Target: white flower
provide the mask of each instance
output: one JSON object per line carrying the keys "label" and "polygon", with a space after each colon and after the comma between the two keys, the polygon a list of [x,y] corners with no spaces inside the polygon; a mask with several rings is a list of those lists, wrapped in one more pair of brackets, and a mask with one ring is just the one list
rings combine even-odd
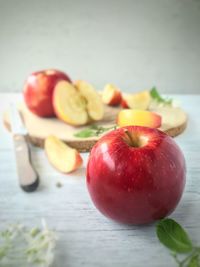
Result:
{"label": "white flower", "polygon": [[22,224],[18,224],[9,226],[6,230],[0,232],[0,263],[9,264],[9,266],[16,266],[16,264],[19,266],[24,264],[29,263],[29,266],[48,267],[53,263],[56,240],[56,236],[54,232],[49,229],[44,219],[42,219],[42,229],[36,228],[28,229],[24,226]]}

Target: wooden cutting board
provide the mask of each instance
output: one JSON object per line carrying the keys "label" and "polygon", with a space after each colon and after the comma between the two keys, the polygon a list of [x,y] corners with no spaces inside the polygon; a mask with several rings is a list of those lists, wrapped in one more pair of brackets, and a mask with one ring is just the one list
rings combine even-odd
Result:
{"label": "wooden cutting board", "polygon": [[[78,132],[83,129],[88,127],[88,125],[83,127],[74,127],[67,124],[61,121],[56,118],[41,118],[35,115],[28,110],[24,103],[21,103],[18,107],[23,120],[28,132],[27,138],[29,142],[37,146],[43,147],[45,138],[50,135],[54,135],[62,140],[72,147],[76,148],[79,152],[88,152],[101,136],[96,137],[80,138],[75,137],[74,134]],[[187,121],[187,117],[184,111],[180,108],[157,108],[152,110],[162,116],[162,126],[163,127],[159,128],[168,134],[173,137],[178,135],[182,133],[186,127]],[[116,117],[120,109],[119,107],[112,107],[105,105],[104,119],[95,124],[104,126],[105,127],[110,127],[115,125],[116,121]],[[9,131],[11,127],[10,124],[9,111],[5,111],[3,116],[3,120],[4,124]]]}

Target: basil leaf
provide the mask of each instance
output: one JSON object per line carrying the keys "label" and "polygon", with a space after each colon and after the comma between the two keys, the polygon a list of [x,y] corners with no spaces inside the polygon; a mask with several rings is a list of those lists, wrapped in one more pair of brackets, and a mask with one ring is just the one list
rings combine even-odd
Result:
{"label": "basil leaf", "polygon": [[93,124],[95,125],[91,125],[89,128],[94,130],[98,130],[100,127],[100,126]]}
{"label": "basil leaf", "polygon": [[74,134],[75,137],[84,138],[95,136],[96,136],[96,135],[95,131],[94,131],[89,128],[85,129],[81,131]]}
{"label": "basil leaf", "polygon": [[157,87],[153,87],[150,91],[150,94],[152,98],[158,101],[162,101],[162,98],[158,92],[156,88]]}
{"label": "basil leaf", "polygon": [[80,138],[86,138],[96,136],[98,136],[107,131],[116,129],[116,126],[108,127],[104,127],[96,125],[91,125],[91,126],[87,128],[82,130],[82,131],[75,133],[74,136]]}
{"label": "basil leaf", "polygon": [[193,248],[192,243],[184,229],[175,221],[171,219],[167,218],[160,221],[157,225],[156,232],[157,232],[157,236],[161,243],[169,249],[175,252],[180,253],[185,253],[190,252]]}
{"label": "basil leaf", "polygon": [[200,267],[199,256],[200,255],[194,255],[190,260],[188,264],[188,267]]}
{"label": "basil leaf", "polygon": [[157,87],[154,87],[150,90],[150,94],[151,96],[155,101],[169,105],[173,104],[172,103],[172,99],[165,99],[162,97],[161,96],[156,88]]}

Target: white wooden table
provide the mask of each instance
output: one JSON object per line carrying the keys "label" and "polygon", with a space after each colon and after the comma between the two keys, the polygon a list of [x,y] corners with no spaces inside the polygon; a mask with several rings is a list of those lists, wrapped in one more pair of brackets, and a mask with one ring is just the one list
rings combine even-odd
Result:
{"label": "white wooden table", "polygon": [[[42,149],[32,147],[32,154],[33,162],[40,176],[41,182],[38,191],[31,193],[24,193],[18,186],[11,138],[1,124],[0,131],[0,230],[7,226],[6,225],[17,221],[29,225],[40,225],[41,218],[45,218],[49,226],[57,232],[59,239],[57,244],[56,258],[53,267],[76,267],[83,266],[92,267],[96,266],[109,267],[113,266],[118,267],[138,267],[142,266],[163,267],[176,266],[173,259],[165,248],[161,246],[156,237],[155,232],[155,224],[144,226],[127,226],[115,223],[102,216],[94,207],[89,197],[85,183],[85,168],[88,154],[83,154],[84,160],[84,167],[76,172],[72,175],[62,175],[51,167],[48,162]],[[185,191],[182,199],[179,205],[171,216],[183,225],[187,229],[193,240],[200,244],[200,95],[173,95],[174,98],[180,100],[182,107],[188,112],[189,118],[188,126],[184,133],[175,139],[182,149],[186,158],[187,166],[187,181]],[[0,114],[7,107],[10,101],[18,101],[21,96],[17,94],[0,93]],[[60,188],[55,185],[58,181],[64,185]]]}

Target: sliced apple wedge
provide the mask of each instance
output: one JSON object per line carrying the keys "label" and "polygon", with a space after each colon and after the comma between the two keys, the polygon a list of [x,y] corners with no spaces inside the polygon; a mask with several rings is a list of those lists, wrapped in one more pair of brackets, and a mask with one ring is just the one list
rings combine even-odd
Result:
{"label": "sliced apple wedge", "polygon": [[53,97],[53,104],[54,110],[58,118],[69,124],[77,126],[86,124],[88,121],[88,116],[86,108],[86,101],[84,98],[77,90],[73,85],[68,82],[64,81],[59,81],[61,82],[58,82],[54,90]]}
{"label": "sliced apple wedge", "polygon": [[84,81],[80,80],[79,80],[74,83],[74,84],[77,89],[82,96],[83,96],[86,101],[86,107],[89,117],[93,120],[98,121],[96,120],[100,120],[103,118],[104,110],[103,103],[100,96],[97,92],[92,85]]}
{"label": "sliced apple wedge", "polygon": [[144,126],[154,128],[159,128],[161,125],[161,116],[153,112],[143,110],[131,109],[124,109],[120,111],[117,118],[117,122],[118,126],[122,127],[125,126],[132,126],[130,125],[137,126]]}
{"label": "sliced apple wedge", "polygon": [[107,84],[104,88],[102,95],[102,99],[103,103],[108,105],[115,106],[120,104],[122,99],[122,95],[119,89],[115,86],[111,84]]}
{"label": "sliced apple wedge", "polygon": [[82,165],[83,161],[78,151],[77,150],[70,147],[56,137],[54,136],[50,136],[45,139],[45,146],[44,144],[46,154],[47,154],[48,159],[52,166],[56,168],[59,171],[63,173],[68,173],[73,171],[77,169]]}
{"label": "sliced apple wedge", "polygon": [[123,95],[121,101],[120,105],[121,105],[122,108],[128,109],[129,107],[127,103],[127,100],[126,100],[128,96],[129,95]]}
{"label": "sliced apple wedge", "polygon": [[146,90],[138,93],[126,95],[123,96],[123,99],[121,103],[122,107],[127,108],[136,109],[140,109],[145,110],[149,107],[151,99],[151,98],[150,94],[148,90]]}

